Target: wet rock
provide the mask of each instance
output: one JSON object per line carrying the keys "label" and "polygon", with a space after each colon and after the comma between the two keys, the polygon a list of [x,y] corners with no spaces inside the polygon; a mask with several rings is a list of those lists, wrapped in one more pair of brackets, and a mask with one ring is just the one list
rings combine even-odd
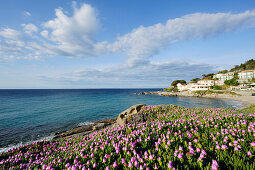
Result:
{"label": "wet rock", "polygon": [[66,131],[60,132],[55,133],[53,139],[64,138],[73,136],[78,135],[82,136],[87,135],[93,132],[93,131],[100,130],[109,126],[116,123],[116,118],[112,118],[114,119],[110,119],[100,120],[95,122],[91,125],[79,126],[72,129]]}

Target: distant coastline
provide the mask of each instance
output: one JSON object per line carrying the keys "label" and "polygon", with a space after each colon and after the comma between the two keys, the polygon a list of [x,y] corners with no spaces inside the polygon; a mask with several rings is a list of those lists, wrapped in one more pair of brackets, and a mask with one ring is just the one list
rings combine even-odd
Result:
{"label": "distant coastline", "polygon": [[164,96],[168,96],[179,97],[177,96],[184,97],[195,97],[212,98],[223,99],[227,99],[235,101],[238,101],[242,103],[242,106],[237,108],[237,109],[241,109],[246,108],[254,104],[255,104],[255,96],[252,96],[252,93],[255,93],[254,91],[238,91],[234,92],[238,95],[228,94],[220,94],[216,93],[208,94],[201,94],[193,93],[189,91],[175,92],[154,91],[153,91],[149,91],[151,92],[147,92],[135,93],[138,95],[145,95],[150,94]]}

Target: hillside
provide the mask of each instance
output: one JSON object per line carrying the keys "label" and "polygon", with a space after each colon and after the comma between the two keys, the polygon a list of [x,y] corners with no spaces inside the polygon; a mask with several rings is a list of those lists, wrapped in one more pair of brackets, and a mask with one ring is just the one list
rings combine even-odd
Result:
{"label": "hillside", "polygon": [[229,72],[237,71],[250,70],[255,69],[255,60],[252,59],[247,61],[243,64],[237,65],[233,68],[229,70],[231,71]]}

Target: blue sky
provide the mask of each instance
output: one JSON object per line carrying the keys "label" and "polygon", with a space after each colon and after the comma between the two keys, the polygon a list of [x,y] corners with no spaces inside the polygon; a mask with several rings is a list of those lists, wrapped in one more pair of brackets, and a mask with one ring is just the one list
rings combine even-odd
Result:
{"label": "blue sky", "polygon": [[205,73],[217,72],[222,69],[228,69],[247,60],[254,58],[255,54],[255,2],[246,0],[206,1],[166,1],[132,0],[126,1],[108,0],[110,1],[88,0],[84,1],[50,0],[40,1],[0,0],[0,88],[130,88],[167,87],[174,79],[184,79],[188,81]]}

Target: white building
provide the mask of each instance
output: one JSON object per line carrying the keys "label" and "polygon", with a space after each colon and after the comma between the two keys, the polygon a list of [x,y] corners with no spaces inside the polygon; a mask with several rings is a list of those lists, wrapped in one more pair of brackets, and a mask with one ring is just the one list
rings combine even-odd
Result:
{"label": "white building", "polygon": [[214,86],[214,80],[208,79],[202,79],[197,82],[199,85],[211,86]]}
{"label": "white building", "polygon": [[215,80],[214,83],[215,85],[220,86],[224,85],[224,81],[222,80]]}
{"label": "white building", "polygon": [[238,76],[241,82],[243,79],[243,81],[247,81],[251,80],[255,78],[255,70],[244,70],[246,71],[242,71],[238,73]]}
{"label": "white building", "polygon": [[178,82],[177,87],[179,91],[183,91],[188,90],[188,87],[185,83],[184,85],[180,83],[179,84]]}
{"label": "white building", "polygon": [[221,74],[216,74],[212,77],[215,78],[213,79],[218,78],[218,80],[220,80],[224,82],[225,80],[229,80],[233,78],[234,76],[234,72],[227,72],[229,73]]}
{"label": "white building", "polygon": [[178,90],[181,91],[189,90],[191,91],[206,90],[210,90],[211,85],[200,84],[196,83],[188,83],[187,85],[183,85],[179,83],[177,85]]}

